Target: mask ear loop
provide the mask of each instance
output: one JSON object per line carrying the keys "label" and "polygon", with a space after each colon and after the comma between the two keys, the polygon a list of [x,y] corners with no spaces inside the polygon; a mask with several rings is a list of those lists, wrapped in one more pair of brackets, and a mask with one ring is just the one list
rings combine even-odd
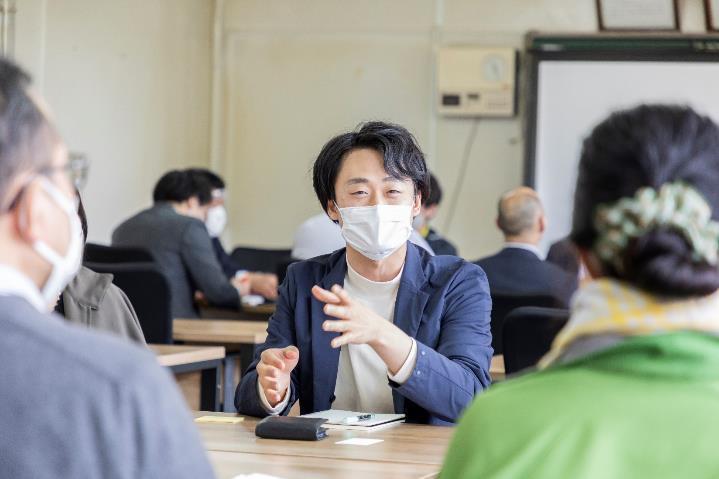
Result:
{"label": "mask ear loop", "polygon": [[[334,205],[337,213],[342,219],[342,215],[340,207],[338,205],[334,199],[332,202]],[[339,220],[334,220],[330,218],[335,224],[339,225]]]}

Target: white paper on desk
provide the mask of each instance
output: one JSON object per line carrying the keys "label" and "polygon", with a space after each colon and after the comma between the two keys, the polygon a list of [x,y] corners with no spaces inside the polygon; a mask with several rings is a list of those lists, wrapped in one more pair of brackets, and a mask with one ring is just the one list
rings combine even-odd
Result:
{"label": "white paper on desk", "polygon": [[342,429],[360,429],[365,430],[374,428],[384,424],[398,422],[404,420],[405,416],[402,414],[373,414],[372,419],[360,421],[349,425],[343,424],[344,419],[364,414],[366,413],[342,410],[326,410],[318,412],[304,415],[301,417],[318,418],[327,419],[326,427],[335,426]]}
{"label": "white paper on desk", "polygon": [[241,296],[241,300],[242,304],[251,307],[258,306],[265,303],[265,298],[259,295],[249,294]]}
{"label": "white paper on desk", "polygon": [[337,442],[334,444],[345,445],[369,446],[378,443],[383,442],[383,439],[356,438],[352,438]]}

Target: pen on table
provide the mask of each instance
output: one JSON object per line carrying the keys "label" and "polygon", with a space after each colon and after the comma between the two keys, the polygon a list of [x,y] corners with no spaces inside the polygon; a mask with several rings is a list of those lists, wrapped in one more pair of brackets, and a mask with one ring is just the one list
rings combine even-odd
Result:
{"label": "pen on table", "polygon": [[362,421],[369,420],[373,418],[373,414],[369,413],[367,414],[362,414],[354,416],[350,416],[343,419],[342,423],[347,425],[356,423]]}

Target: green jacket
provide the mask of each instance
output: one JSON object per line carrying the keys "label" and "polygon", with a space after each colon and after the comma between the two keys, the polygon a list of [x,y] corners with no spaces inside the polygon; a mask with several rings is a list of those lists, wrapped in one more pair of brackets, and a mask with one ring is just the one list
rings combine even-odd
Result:
{"label": "green jacket", "polygon": [[614,347],[574,361],[499,384],[477,398],[461,420],[452,442],[441,474],[441,478],[545,478],[549,479],[568,478],[719,478],[719,338],[699,333],[682,332],[628,339]]}

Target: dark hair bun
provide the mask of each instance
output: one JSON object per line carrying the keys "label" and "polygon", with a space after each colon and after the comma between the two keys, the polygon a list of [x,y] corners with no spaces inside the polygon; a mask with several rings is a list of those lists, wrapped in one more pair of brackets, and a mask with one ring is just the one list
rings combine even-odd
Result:
{"label": "dark hair bun", "polygon": [[648,292],[664,296],[673,297],[704,296],[710,294],[719,289],[719,268],[704,262],[697,262],[693,259],[691,246],[679,232],[668,229],[657,229],[646,234],[630,244],[625,255],[624,265],[625,269],[623,276],[625,280]]}
{"label": "dark hair bun", "polygon": [[[658,190],[666,183],[682,182],[692,187],[703,196],[712,211],[712,219],[719,221],[719,127],[708,117],[697,113],[689,107],[672,105],[642,105],[632,109],[616,112],[596,126],[583,145],[575,193],[572,239],[581,249],[593,250],[599,234],[595,223],[597,209],[602,205],[612,204],[623,198],[633,197],[640,188],[649,187]],[[664,229],[651,232],[636,240],[623,253],[623,267],[621,273],[604,261],[605,272],[611,276],[629,282],[650,293],[676,297],[687,297],[710,294],[719,287],[719,275],[715,266],[693,261],[691,248],[680,233]]]}

